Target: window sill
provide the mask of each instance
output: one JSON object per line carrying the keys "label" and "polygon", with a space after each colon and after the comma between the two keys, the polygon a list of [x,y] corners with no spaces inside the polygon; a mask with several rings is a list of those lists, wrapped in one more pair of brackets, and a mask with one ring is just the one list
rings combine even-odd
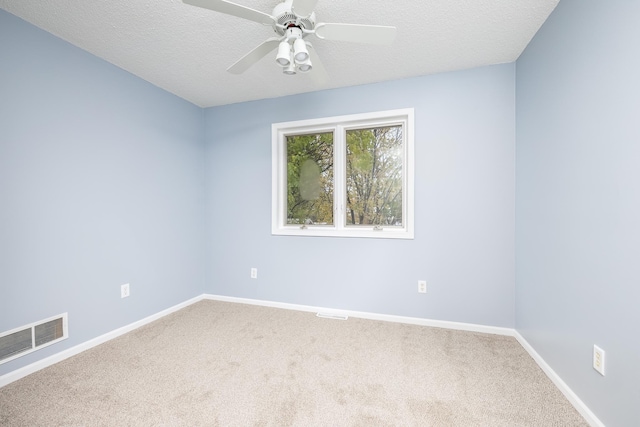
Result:
{"label": "window sill", "polygon": [[357,238],[401,239],[410,240],[414,239],[413,232],[403,229],[391,229],[373,230],[372,228],[362,229],[339,229],[309,226],[303,229],[297,226],[291,227],[273,228],[272,235],[292,236],[313,237],[334,237]]}

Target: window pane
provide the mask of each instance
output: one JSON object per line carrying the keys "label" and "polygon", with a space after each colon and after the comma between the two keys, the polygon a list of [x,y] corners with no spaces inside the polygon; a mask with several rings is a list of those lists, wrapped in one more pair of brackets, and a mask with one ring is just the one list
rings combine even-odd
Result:
{"label": "window pane", "polygon": [[348,130],[346,136],[347,163],[346,174],[347,200],[346,225],[355,225],[402,226],[403,220],[402,204],[403,162],[403,137],[402,126],[393,126],[366,129]]}
{"label": "window pane", "polygon": [[286,136],[287,150],[287,224],[314,224],[318,225],[333,224],[333,133],[321,133],[317,134]]}

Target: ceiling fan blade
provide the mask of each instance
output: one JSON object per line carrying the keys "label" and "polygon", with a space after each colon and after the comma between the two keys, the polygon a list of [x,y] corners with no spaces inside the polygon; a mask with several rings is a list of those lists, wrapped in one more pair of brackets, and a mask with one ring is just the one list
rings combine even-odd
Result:
{"label": "ceiling fan blade", "polygon": [[183,0],[184,3],[195,6],[223,13],[242,18],[271,26],[274,22],[274,18],[270,15],[244,6],[224,0]]}
{"label": "ceiling fan blade", "polygon": [[358,24],[319,23],[315,27],[315,35],[321,39],[336,40],[363,43],[386,45],[390,45],[394,41],[396,33],[396,28],[391,26],[362,25]]}
{"label": "ceiling fan blade", "polygon": [[323,84],[325,83],[330,79],[316,51],[310,43],[306,42],[308,49],[313,68],[309,73],[311,78],[318,84]]}
{"label": "ceiling fan blade", "polygon": [[241,74],[269,53],[277,48],[282,38],[273,37],[268,39],[248,53],[235,63],[228,68],[227,71],[234,74]]}
{"label": "ceiling fan blade", "polygon": [[301,17],[306,17],[310,16],[313,12],[318,1],[319,0],[293,0],[292,7],[293,12],[297,15]]}

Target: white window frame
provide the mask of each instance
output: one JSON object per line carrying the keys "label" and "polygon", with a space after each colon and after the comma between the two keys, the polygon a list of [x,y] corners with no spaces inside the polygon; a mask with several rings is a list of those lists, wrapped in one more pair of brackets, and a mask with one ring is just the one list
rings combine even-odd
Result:
{"label": "white window frame", "polygon": [[[414,239],[414,108],[393,110],[278,123],[272,124],[272,235],[303,236],[350,237],[406,239]],[[362,226],[346,226],[346,131],[353,129],[403,125],[404,149],[403,178],[403,225],[391,227]],[[304,225],[286,223],[287,209],[287,165],[286,136],[320,133],[334,132],[334,225]]]}

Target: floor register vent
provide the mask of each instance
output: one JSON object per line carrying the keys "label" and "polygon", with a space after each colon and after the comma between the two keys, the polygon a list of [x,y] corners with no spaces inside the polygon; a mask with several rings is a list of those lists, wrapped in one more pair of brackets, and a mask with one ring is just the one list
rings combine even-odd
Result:
{"label": "floor register vent", "polygon": [[316,315],[317,317],[324,318],[339,320],[348,320],[348,316],[339,314],[329,313],[318,312]]}
{"label": "floor register vent", "polygon": [[63,314],[46,319],[5,332],[0,333],[0,364],[4,363],[65,339],[68,337],[67,316],[67,312]]}

